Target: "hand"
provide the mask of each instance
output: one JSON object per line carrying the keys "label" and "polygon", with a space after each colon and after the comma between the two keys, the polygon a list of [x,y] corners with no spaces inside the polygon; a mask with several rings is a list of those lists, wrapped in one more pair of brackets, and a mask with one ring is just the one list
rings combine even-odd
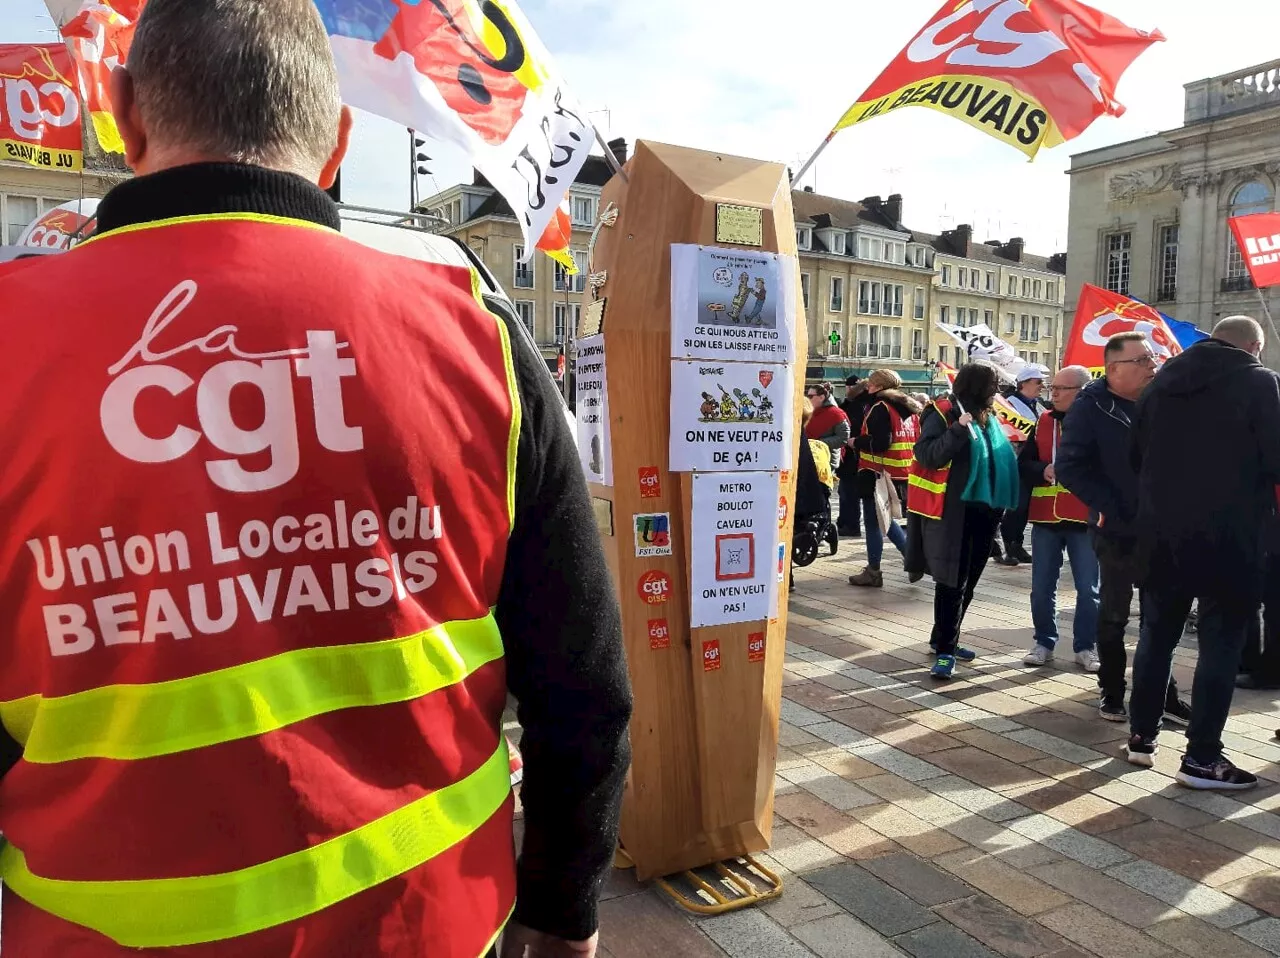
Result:
{"label": "hand", "polygon": [[513,921],[508,923],[502,939],[500,958],[595,958],[598,942],[598,932],[585,941],[570,941],[534,931]]}
{"label": "hand", "polygon": [[1047,482],[1052,484],[1056,484],[1056,473],[1054,465],[1050,464],[1046,466],[1044,473],[1044,477]]}
{"label": "hand", "polygon": [[966,412],[961,415],[957,421],[958,425],[962,426],[967,428],[973,424],[974,420],[972,415]]}

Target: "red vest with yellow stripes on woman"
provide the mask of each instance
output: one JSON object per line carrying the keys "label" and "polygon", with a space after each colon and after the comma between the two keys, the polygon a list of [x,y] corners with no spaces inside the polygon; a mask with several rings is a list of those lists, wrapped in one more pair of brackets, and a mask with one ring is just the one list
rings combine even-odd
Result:
{"label": "red vest with yellow stripes on woman", "polygon": [[[1047,482],[1032,488],[1028,516],[1029,522],[1050,524],[1062,522],[1088,523],[1089,514],[1088,507],[1060,484]],[[1043,463],[1056,463],[1056,452],[1061,435],[1061,421],[1053,416],[1051,410],[1041,414],[1037,426],[1035,439],[1038,459]]]}
{"label": "red vest with yellow stripes on woman", "polygon": [[[932,519],[942,519],[947,486],[951,468],[950,462],[939,469],[928,469],[913,457],[909,469],[907,504],[908,511]],[[945,422],[952,407],[951,401],[945,397],[938,399],[926,406],[920,415],[919,421],[922,425],[925,417],[931,411],[942,416]]]}
{"label": "red vest with yellow stripes on woman", "polygon": [[121,958],[147,948],[183,958],[347,956],[475,958],[487,952],[514,906],[513,802],[501,719],[506,693],[503,646],[494,618],[512,519],[520,408],[506,326],[482,307],[473,272],[380,254],[313,224],[246,213],[181,219],[114,230],[65,254],[0,272],[7,371],[0,383],[0,430],[0,719],[24,754],[0,782],[4,954]]}
{"label": "red vest with yellow stripes on woman", "polygon": [[913,448],[919,434],[919,419],[916,415],[903,417],[890,402],[882,401],[871,406],[863,420],[861,435],[869,436],[867,424],[871,413],[877,406],[884,406],[890,418],[892,440],[889,448],[881,454],[863,450],[859,457],[859,469],[886,473],[891,479],[908,480],[913,459]]}

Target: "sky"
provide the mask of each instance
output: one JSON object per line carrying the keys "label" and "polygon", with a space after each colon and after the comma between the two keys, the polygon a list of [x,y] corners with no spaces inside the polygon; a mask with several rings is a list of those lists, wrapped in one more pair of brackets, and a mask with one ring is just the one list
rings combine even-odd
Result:
{"label": "sky", "polygon": [[[783,162],[797,170],[839,117],[939,7],[938,0],[523,0],[522,8],[605,138],[648,139]],[[803,182],[824,193],[854,200],[873,195],[904,194],[904,220],[910,228],[932,233],[970,222],[978,239],[1025,237],[1029,250],[1043,255],[1066,250],[1069,155],[1180,126],[1185,83],[1266,62],[1280,54],[1272,27],[1258,21],[1269,0],[1093,0],[1094,4],[1136,28],[1159,28],[1168,39],[1139,58],[1119,85],[1118,98],[1129,110],[1120,118],[1103,117],[1081,136],[1028,162],[1021,154],[955,119],[921,108],[901,110],[840,133]],[[362,113],[343,175],[344,200],[362,205],[406,209],[409,195],[409,143],[405,129]],[[42,0],[0,0],[0,43],[55,40]],[[423,196],[472,177],[463,154],[430,141],[432,175],[421,180]]]}

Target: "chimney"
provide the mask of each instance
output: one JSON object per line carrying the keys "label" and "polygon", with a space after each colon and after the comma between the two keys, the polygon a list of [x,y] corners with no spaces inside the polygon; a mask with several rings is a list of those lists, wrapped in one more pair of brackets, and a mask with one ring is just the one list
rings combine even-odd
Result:
{"label": "chimney", "polygon": [[803,191],[807,193],[814,193],[814,187],[807,185],[803,187]]}
{"label": "chimney", "polygon": [[902,215],[903,198],[901,194],[891,194],[884,206],[884,213],[891,223],[896,226],[901,224],[903,220]]}
{"label": "chimney", "polygon": [[955,236],[956,250],[957,254],[967,258],[971,255],[971,250],[973,230],[971,224],[961,224],[954,230]]}
{"label": "chimney", "polygon": [[1020,237],[1013,238],[1005,245],[1004,250],[1005,257],[1014,262],[1022,262],[1025,245],[1024,239]]}
{"label": "chimney", "polygon": [[618,161],[619,165],[625,165],[628,158],[628,150],[627,141],[623,138],[619,137],[609,141],[607,145]]}
{"label": "chimney", "polygon": [[1048,261],[1048,268],[1052,271],[1065,275],[1067,271],[1067,253],[1063,252],[1053,254]]}
{"label": "chimney", "polygon": [[878,195],[863,198],[860,202],[860,205],[867,209],[878,213],[882,211],[883,203],[882,198]]}

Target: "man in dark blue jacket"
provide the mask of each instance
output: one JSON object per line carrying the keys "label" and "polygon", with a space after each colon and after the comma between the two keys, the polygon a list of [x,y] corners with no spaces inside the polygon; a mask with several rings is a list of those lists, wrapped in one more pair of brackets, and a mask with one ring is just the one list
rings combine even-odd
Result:
{"label": "man in dark blue jacket", "polygon": [[[1093,542],[1100,569],[1100,603],[1096,647],[1099,660],[1100,716],[1108,721],[1123,722],[1128,718],[1125,706],[1127,652],[1124,641],[1136,579],[1138,476],[1131,457],[1131,425],[1138,397],[1155,376],[1156,359],[1142,333],[1126,332],[1110,337],[1104,350],[1105,376],[1085,386],[1065,417],[1056,466],[1057,480],[1089,507]],[[1185,726],[1190,719],[1190,708],[1178,699],[1176,683],[1169,678],[1164,716]]]}

